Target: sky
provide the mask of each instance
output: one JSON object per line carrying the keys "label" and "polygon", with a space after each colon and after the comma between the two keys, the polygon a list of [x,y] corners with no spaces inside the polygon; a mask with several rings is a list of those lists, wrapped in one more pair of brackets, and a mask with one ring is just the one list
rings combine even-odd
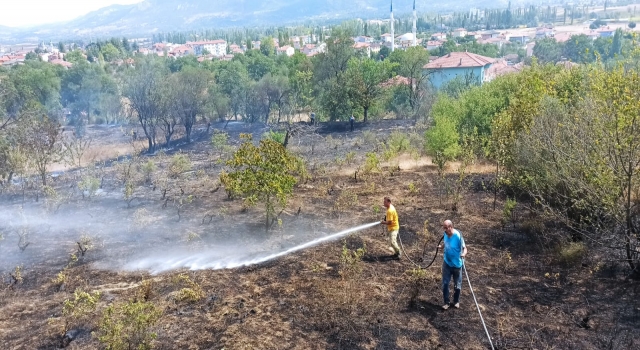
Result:
{"label": "sky", "polygon": [[0,6],[0,26],[21,27],[38,25],[65,21],[73,19],[98,9],[115,4],[130,4],[140,2],[143,0],[25,0],[5,1],[3,0]]}

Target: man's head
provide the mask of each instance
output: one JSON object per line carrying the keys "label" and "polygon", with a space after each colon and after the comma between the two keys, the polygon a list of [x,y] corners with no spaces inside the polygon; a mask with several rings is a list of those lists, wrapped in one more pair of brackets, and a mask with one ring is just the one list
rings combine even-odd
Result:
{"label": "man's head", "polygon": [[453,224],[451,220],[445,220],[443,223],[443,228],[445,232],[449,237],[453,234],[454,230]]}
{"label": "man's head", "polygon": [[391,200],[390,197],[384,197],[384,206],[387,208],[389,208],[391,204]]}

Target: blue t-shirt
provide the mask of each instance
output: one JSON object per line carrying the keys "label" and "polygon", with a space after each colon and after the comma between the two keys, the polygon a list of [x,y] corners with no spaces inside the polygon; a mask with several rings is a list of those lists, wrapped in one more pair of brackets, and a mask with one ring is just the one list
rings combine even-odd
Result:
{"label": "blue t-shirt", "polygon": [[458,268],[462,268],[462,258],[460,257],[462,250],[465,245],[463,238],[459,231],[454,229],[453,235],[449,238],[445,231],[443,240],[444,244],[444,262],[451,267]]}

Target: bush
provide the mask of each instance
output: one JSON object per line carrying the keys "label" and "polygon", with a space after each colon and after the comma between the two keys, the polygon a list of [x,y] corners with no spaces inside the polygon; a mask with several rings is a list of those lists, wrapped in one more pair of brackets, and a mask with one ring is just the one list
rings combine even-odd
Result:
{"label": "bush", "polygon": [[157,166],[153,160],[148,160],[147,162],[142,165],[141,169],[144,175],[147,182],[151,181],[151,175],[157,170]]}
{"label": "bush", "polygon": [[191,162],[187,155],[181,154],[176,154],[171,160],[169,167],[169,173],[170,177],[175,178],[181,174],[187,171],[191,170],[192,167]]}
{"label": "bush", "polygon": [[411,142],[408,136],[404,133],[396,130],[397,131],[393,131],[389,137],[388,142],[389,148],[395,151],[393,152],[400,153],[405,152],[410,150],[411,146]]}
{"label": "bush", "polygon": [[117,305],[109,305],[103,314],[102,320],[99,325],[98,336],[99,341],[106,345],[106,348],[110,350],[128,350],[132,349],[143,350],[151,349],[153,340],[157,337],[157,333],[151,332],[151,328],[155,325],[162,315],[162,311],[157,308],[152,302],[131,301],[126,303]]}
{"label": "bush", "polygon": [[64,326],[62,330],[62,334],[73,328],[81,325],[81,323],[89,322],[93,319],[92,315],[96,308],[98,302],[101,296],[100,292],[87,293],[77,288],[74,292],[74,298],[65,300],[63,307],[62,315],[64,319]]}
{"label": "bush", "polygon": [[364,166],[364,172],[366,173],[377,172],[381,169],[379,169],[380,161],[377,155],[378,154],[372,153],[371,152],[366,154],[366,158]]}
{"label": "bush", "polygon": [[277,142],[281,144],[284,144],[286,133],[284,132],[278,132],[270,130],[264,134],[263,135],[262,139],[268,139]]}
{"label": "bush", "polygon": [[583,257],[586,253],[586,247],[584,243],[580,242],[572,242],[559,248],[558,253],[558,262],[566,266],[574,266],[581,262]]}
{"label": "bush", "polygon": [[79,189],[82,193],[83,198],[90,197],[94,196],[97,191],[100,187],[100,180],[92,176],[86,175],[82,179],[78,184]]}
{"label": "bush", "polygon": [[515,210],[517,203],[515,199],[507,198],[504,205],[503,209],[501,222],[503,230],[505,228],[507,224],[511,223],[515,225],[515,214],[516,216]]}

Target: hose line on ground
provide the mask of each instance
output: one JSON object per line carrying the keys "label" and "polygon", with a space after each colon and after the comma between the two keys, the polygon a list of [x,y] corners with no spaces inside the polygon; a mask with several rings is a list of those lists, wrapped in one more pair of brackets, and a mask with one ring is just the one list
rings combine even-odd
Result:
{"label": "hose line on ground", "polygon": [[[495,349],[493,344],[489,333],[474,292],[472,287],[468,273],[466,269],[466,265],[463,258],[462,262],[462,266],[468,282],[470,290],[472,294],[474,302],[478,311],[483,327],[489,341],[492,350]],[[444,234],[440,239],[436,247],[436,251],[432,260],[429,264],[423,267],[416,263],[408,257],[400,236],[398,234],[398,239],[403,252],[407,260],[417,267],[423,269],[430,267],[436,259],[438,251],[438,247],[444,238]],[[420,259],[422,259],[426,251],[426,242]]]}
{"label": "hose line on ground", "polygon": [[[432,265],[436,258],[438,253],[438,247],[442,241],[444,237],[444,234],[438,242],[436,246],[435,254],[434,254],[433,258],[429,264],[423,267],[421,266],[417,263],[410,259],[404,246],[401,238],[399,233],[398,235],[398,239],[403,252],[407,260],[415,266],[421,269],[425,269],[430,267]],[[419,262],[421,262],[426,252],[427,243],[425,241],[425,245]]]}
{"label": "hose line on ground", "polygon": [[480,318],[486,334],[491,346],[491,349],[494,350],[494,346],[488,331],[484,320],[476,298],[475,294],[471,285],[470,280],[468,273],[466,269],[466,265],[464,260],[463,258],[462,263],[463,269],[467,278],[468,284],[478,311]]}

